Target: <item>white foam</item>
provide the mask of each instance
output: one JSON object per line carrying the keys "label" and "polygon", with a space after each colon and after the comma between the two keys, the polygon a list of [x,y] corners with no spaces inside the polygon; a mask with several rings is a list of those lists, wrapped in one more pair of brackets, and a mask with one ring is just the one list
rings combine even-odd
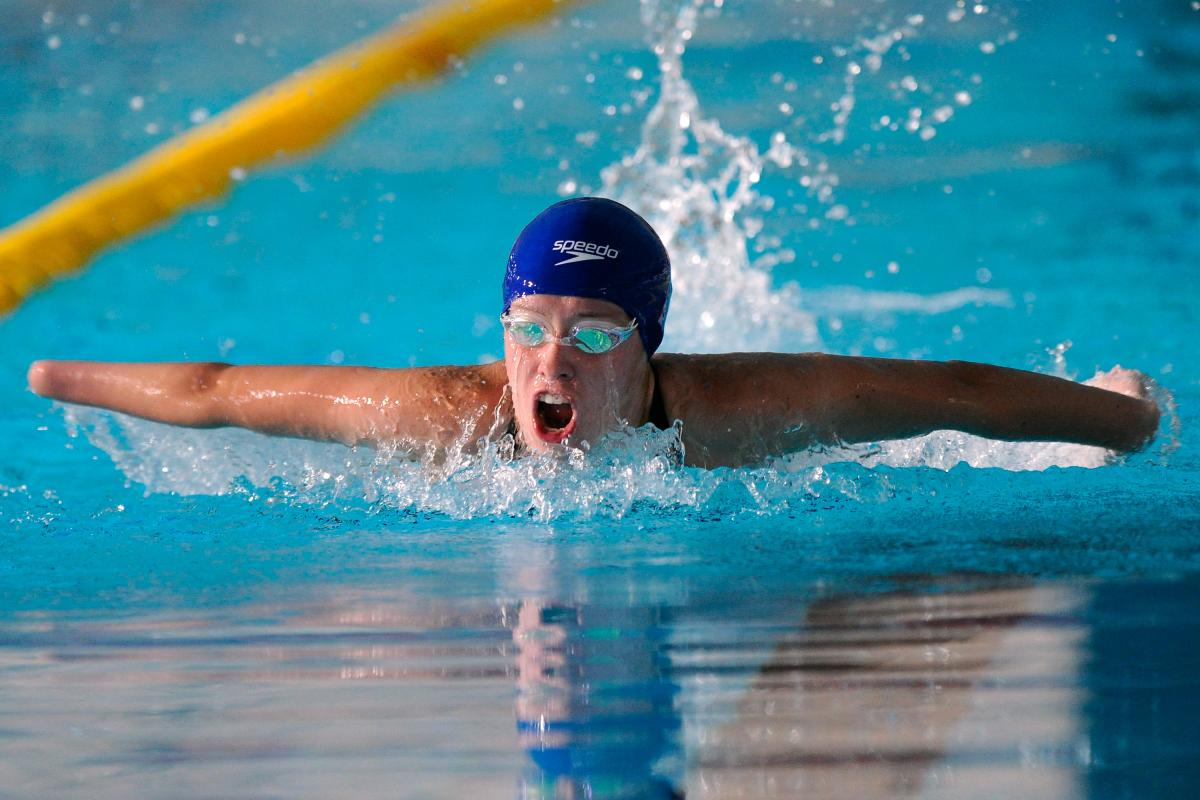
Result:
{"label": "white foam", "polygon": [[457,518],[512,517],[548,520],[570,516],[580,518],[622,518],[642,506],[696,511],[717,510],[730,515],[775,513],[792,501],[802,502],[830,493],[857,498],[872,479],[854,480],[831,474],[826,466],[707,470],[683,467],[679,428],[661,431],[651,428],[617,430],[587,453],[578,450],[511,458],[511,441],[499,440],[481,456],[458,453],[437,464],[388,452],[268,437],[236,429],[188,430],[90,408],[66,407],[69,430],[105,452],[132,483],[144,485],[146,492],[217,495],[238,494],[264,501],[346,505],[364,501],[379,508],[412,509]]}

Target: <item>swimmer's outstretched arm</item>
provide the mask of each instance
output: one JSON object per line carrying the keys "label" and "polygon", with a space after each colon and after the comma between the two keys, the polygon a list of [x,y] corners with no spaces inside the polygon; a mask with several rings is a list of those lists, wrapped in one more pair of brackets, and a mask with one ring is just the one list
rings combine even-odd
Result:
{"label": "swimmer's outstretched arm", "polygon": [[39,361],[32,364],[27,375],[31,389],[39,395],[66,402],[105,408],[160,422],[196,428],[235,426],[273,435],[376,446],[394,444],[447,446],[465,436],[471,443],[489,430],[506,381],[502,364],[473,367],[394,369],[311,366],[236,366],[220,363],[122,363],[75,361]]}
{"label": "swimmer's outstretched arm", "polygon": [[1133,371],[1113,370],[1109,383],[1121,393],[1032,372],[961,361],[940,362],[836,356],[823,354],[747,354],[702,356],[658,355],[655,364],[668,414],[685,420],[683,434],[689,461],[710,466],[751,462],[817,445],[906,438],[945,428],[999,440],[1075,442],[1125,452],[1142,447],[1156,434],[1160,413]]}

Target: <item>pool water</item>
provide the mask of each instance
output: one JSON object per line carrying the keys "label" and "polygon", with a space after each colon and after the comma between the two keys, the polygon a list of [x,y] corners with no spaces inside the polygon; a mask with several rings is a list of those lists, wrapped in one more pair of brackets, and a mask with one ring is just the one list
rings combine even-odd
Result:
{"label": "pool water", "polygon": [[[1192,732],[1200,707],[1200,514],[1196,428],[1200,276],[1200,12],[1186,1],[1022,3],[600,0],[489,47],[441,80],[389,99],[311,159],[250,174],[229,196],[112,250],[0,321],[0,449],[0,797],[1191,797],[1200,789],[1200,749]],[[1075,445],[991,443],[955,434],[803,454],[760,467],[706,472],[677,466],[672,433],[624,432],[582,460],[459,460],[434,468],[375,453],[226,431],[184,431],[86,409],[57,407],[25,391],[25,368],[36,357],[405,366],[486,361],[499,355],[499,268],[519,227],[558,196],[588,191],[616,196],[644,213],[669,239],[677,281],[665,351],[789,350],[985,361],[1084,379],[1118,364],[1147,372],[1167,413],[1154,446],[1124,460]],[[282,16],[269,4],[18,3],[0,8],[0,221],[3,225],[419,4],[307,3]]]}

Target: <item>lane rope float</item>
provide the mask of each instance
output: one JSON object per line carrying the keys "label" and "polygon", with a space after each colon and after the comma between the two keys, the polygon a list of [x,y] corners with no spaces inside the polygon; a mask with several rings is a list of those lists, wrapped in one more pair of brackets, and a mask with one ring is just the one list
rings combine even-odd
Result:
{"label": "lane rope float", "polygon": [[192,205],[224,194],[233,181],[255,166],[277,162],[315,148],[396,86],[426,80],[446,70],[457,59],[507,30],[539,20],[565,5],[567,0],[462,0],[435,7],[346,47],[252,95],[208,121],[170,139],[122,167],[78,187],[0,232],[0,314],[13,310],[28,294],[57,277],[82,268],[101,250],[168,219]]}

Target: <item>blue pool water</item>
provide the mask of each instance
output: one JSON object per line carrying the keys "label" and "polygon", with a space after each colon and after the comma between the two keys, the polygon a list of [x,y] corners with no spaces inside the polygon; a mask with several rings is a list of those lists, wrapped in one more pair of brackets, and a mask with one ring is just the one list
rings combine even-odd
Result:
{"label": "blue pool water", "polygon": [[[0,698],[0,797],[575,797],[1194,797],[1200,784],[1194,721],[1200,713],[1200,468],[1196,444],[1200,267],[1200,14],[1189,1],[985,4],[868,0],[663,3],[602,0],[487,48],[446,78],[390,99],[311,159],[252,174],[228,197],[102,255],[87,270],[36,295],[0,323]],[[799,456],[764,468],[706,472],[670,466],[668,441],[643,434],[586,463],[470,463],[439,473],[384,456],[226,431],[181,431],[82,409],[61,409],[26,392],[24,370],[35,357],[414,366],[495,358],[500,265],[523,222],[562,194],[590,190],[630,201],[671,237],[677,289],[665,350],[783,349],[992,362],[1086,379],[1117,364],[1146,371],[1171,409],[1153,448],[1115,464],[1088,447],[992,444],[956,435]],[[7,224],[324,53],[381,27],[417,3],[314,2],[282,16],[272,4],[18,3],[0,8],[0,224]]]}

